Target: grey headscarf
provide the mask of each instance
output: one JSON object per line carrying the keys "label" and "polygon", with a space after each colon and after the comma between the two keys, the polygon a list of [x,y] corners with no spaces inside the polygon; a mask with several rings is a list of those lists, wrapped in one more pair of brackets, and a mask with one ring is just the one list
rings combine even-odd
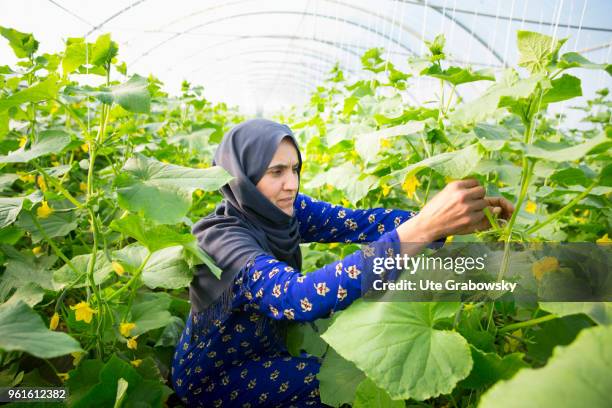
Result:
{"label": "grey headscarf", "polygon": [[194,225],[192,232],[197,238],[199,246],[210,255],[222,271],[221,279],[217,279],[204,264],[198,269],[190,287],[190,298],[193,312],[204,312],[214,304],[216,312],[209,316],[214,317],[224,313],[231,302],[230,292],[234,278],[247,263],[258,255],[267,253],[297,269],[301,269],[300,239],[297,218],[289,216],[257,190],[256,185],[264,175],[282,139],[289,136],[298,151],[298,175],[301,170],[302,161],[297,141],[288,126],[264,119],[253,119],[239,124],[226,134],[217,149],[213,163],[225,169],[235,178],[220,189],[224,198],[215,211],[199,221]]}

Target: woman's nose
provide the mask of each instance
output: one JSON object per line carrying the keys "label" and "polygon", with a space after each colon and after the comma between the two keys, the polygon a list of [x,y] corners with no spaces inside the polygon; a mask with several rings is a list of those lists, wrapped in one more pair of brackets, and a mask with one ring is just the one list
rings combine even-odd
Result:
{"label": "woman's nose", "polygon": [[293,174],[293,173],[288,176],[289,177],[285,180],[284,187],[287,190],[297,190],[299,181],[297,174]]}

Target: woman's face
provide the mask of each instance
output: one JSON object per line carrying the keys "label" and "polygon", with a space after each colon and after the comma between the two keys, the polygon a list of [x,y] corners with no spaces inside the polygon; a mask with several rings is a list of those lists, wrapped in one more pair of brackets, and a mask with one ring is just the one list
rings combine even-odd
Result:
{"label": "woman's face", "polygon": [[297,193],[299,185],[298,170],[298,153],[293,143],[287,138],[283,138],[265,173],[256,186],[261,193],[284,212],[290,216],[293,216],[293,206]]}

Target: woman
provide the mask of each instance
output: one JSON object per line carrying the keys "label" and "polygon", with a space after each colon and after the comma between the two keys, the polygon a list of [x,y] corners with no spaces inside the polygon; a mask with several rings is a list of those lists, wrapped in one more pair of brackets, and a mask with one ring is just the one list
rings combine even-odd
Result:
{"label": "woman", "polygon": [[506,199],[485,197],[485,190],[474,180],[454,181],[429,201],[418,215],[408,211],[382,209],[354,210],[318,201],[298,193],[302,160],[295,137],[287,126],[263,119],[255,119],[240,124],[226,134],[216,152],[214,162],[227,170],[235,178],[221,189],[224,199],[214,212],[197,223],[193,229],[201,248],[211,256],[223,272],[218,280],[206,267],[198,271],[190,288],[192,309],[175,354],[172,372],[175,392],[190,406],[220,407],[291,406],[324,406],[320,401],[316,376],[320,366],[320,360],[306,354],[293,358],[285,348],[282,333],[287,321],[312,321],[344,308],[361,295],[361,273],[363,263],[360,251],[306,275],[301,274],[300,242],[418,242],[425,245],[448,235],[469,233],[490,227],[482,212],[485,207],[507,219],[512,215],[513,207]]}

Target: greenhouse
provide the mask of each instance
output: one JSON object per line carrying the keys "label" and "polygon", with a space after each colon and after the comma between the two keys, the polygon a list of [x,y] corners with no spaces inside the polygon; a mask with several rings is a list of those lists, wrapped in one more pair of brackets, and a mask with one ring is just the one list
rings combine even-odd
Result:
{"label": "greenhouse", "polygon": [[421,0],[232,0],[226,1],[92,0],[0,0],[0,401],[8,406],[107,407],[609,407],[612,373],[612,127],[611,2],[599,0],[485,1]]}

